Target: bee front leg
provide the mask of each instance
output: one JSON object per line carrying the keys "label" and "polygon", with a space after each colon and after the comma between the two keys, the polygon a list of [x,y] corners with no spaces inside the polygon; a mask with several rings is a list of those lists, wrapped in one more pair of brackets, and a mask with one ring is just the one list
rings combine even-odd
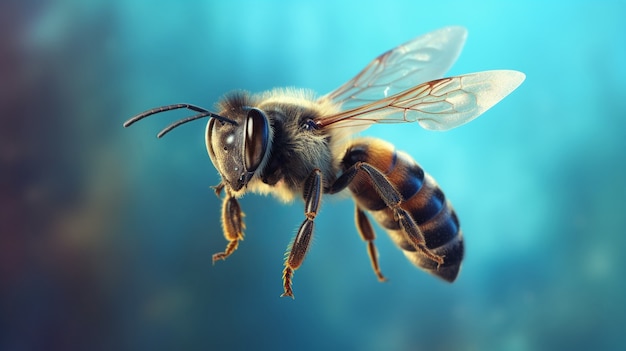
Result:
{"label": "bee front leg", "polygon": [[285,296],[294,297],[292,289],[292,278],[295,270],[300,267],[305,257],[309,247],[313,232],[314,226],[314,220],[318,212],[319,207],[322,194],[322,174],[319,169],[315,169],[309,176],[305,183],[303,195],[305,202],[305,219],[301,225],[296,236],[287,251],[287,257],[284,264],[283,279],[284,292],[281,297]]}
{"label": "bee front leg", "polygon": [[[244,239],[243,229],[245,229],[245,225],[243,221],[244,214],[241,210],[240,206],[236,198],[231,195],[228,190],[223,201],[222,210],[222,224],[224,237],[229,241],[224,252],[215,253],[212,257],[212,262],[214,263],[218,260],[224,260],[229,256],[237,249],[239,241]],[[223,187],[221,184],[216,187],[216,192],[218,196]]]}

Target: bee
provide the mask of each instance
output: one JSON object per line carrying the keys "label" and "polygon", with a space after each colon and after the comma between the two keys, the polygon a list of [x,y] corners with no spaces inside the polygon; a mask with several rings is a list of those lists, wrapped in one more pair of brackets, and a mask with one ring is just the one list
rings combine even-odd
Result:
{"label": "bee", "polygon": [[463,236],[456,213],[435,180],[407,153],[395,149],[391,143],[375,138],[352,138],[356,134],[374,124],[397,124],[417,122],[423,129],[445,131],[473,120],[517,88],[526,77],[522,72],[508,70],[494,70],[441,78],[457,59],[468,34],[463,27],[446,27],[418,37],[380,55],[353,78],[329,94],[317,98],[311,91],[296,88],[276,89],[258,94],[238,91],[226,95],[216,104],[216,113],[191,104],[176,104],[151,109],[135,116],[123,124],[127,127],[146,117],[172,110],[186,109],[197,113],[173,123],[157,134],[159,138],[182,124],[202,118],[208,118],[205,135],[206,147],[211,160],[221,177],[220,183],[214,187],[217,196],[224,194],[221,213],[223,233],[228,242],[224,251],[212,255],[213,262],[225,259],[234,253],[244,236],[244,214],[237,200],[247,192],[274,195],[286,203],[299,196],[304,200],[304,219],[287,249],[282,275],[284,296],[294,297],[292,286],[294,272],[302,265],[309,248],[322,197],[348,190],[354,200],[357,231],[365,242],[370,262],[379,281],[386,281],[379,266],[374,231],[369,218],[373,217],[414,265],[448,282],[454,282],[459,272],[464,254]]}

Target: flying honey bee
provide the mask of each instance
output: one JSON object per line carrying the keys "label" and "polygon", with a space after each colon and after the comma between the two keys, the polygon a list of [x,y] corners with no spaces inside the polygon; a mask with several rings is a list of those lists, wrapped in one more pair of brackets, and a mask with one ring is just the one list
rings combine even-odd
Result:
{"label": "flying honey bee", "polygon": [[416,123],[428,130],[448,130],[473,120],[517,88],[525,78],[524,73],[508,70],[486,71],[445,78],[441,78],[456,60],[466,39],[466,29],[459,27],[447,27],[416,38],[379,56],[352,79],[329,94],[316,98],[310,91],[298,89],[276,89],[258,94],[236,92],[228,94],[216,104],[216,113],[187,103],[159,107],[143,112],[124,123],[125,128],[148,116],[177,109],[187,109],[198,113],[173,123],[158,134],[159,138],[174,128],[193,120],[209,117],[205,135],[207,151],[222,180],[214,189],[219,198],[224,191],[222,207],[222,225],[227,244],[225,250],[212,256],[213,262],[225,259],[233,253],[244,236],[243,212],[237,199],[249,191],[261,194],[273,194],[286,203],[301,195],[304,201],[304,219],[287,250],[283,273],[283,296],[293,297],[292,282],[294,271],[300,267],[307,253],[314,230],[314,223],[323,194],[336,194],[348,188],[356,204],[356,228],[367,246],[370,262],[379,281],[385,280],[378,263],[378,254],[374,244],[375,234],[367,214],[371,215],[388,233],[394,242],[416,266],[451,283],[457,278],[464,254],[463,236],[456,213],[433,178],[422,169],[407,153],[396,150],[391,143],[375,138],[350,138],[375,123]]}

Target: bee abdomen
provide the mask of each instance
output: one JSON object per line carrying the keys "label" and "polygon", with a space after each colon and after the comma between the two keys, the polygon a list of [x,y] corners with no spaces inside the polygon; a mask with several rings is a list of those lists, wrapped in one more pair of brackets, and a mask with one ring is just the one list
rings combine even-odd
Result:
{"label": "bee abdomen", "polygon": [[[445,196],[431,176],[425,173],[421,188],[408,197],[403,193],[404,199],[400,207],[409,212],[426,239],[426,246],[430,249],[438,248],[448,242],[457,235],[459,228],[459,223],[455,212],[451,205],[445,198]],[[391,209],[386,208],[381,210],[373,212],[374,218],[378,221],[380,225],[389,230],[397,230],[401,229],[399,221],[395,220]],[[396,187],[402,189],[402,185]]]}
{"label": "bee abdomen", "polygon": [[[423,180],[422,187],[410,197],[406,197],[401,207],[409,212],[418,226],[424,237],[426,246],[435,253],[444,257],[444,263],[438,268],[437,263],[418,253],[413,245],[406,239],[406,235],[398,222],[394,219],[393,212],[388,208],[373,212],[373,216],[381,226],[385,228],[392,239],[404,252],[405,256],[417,266],[447,281],[454,281],[459,271],[464,252],[462,236],[458,219],[454,209],[432,177],[425,173]],[[398,190],[403,187],[400,183]]]}
{"label": "bee abdomen", "polygon": [[451,283],[457,277],[464,254],[463,239],[457,215],[434,179],[421,168],[408,154],[394,150],[392,145],[380,140],[370,140],[366,142],[354,144],[348,152],[358,156],[359,161],[368,162],[379,169],[402,195],[403,201],[400,206],[410,214],[424,236],[426,246],[435,253],[444,257],[444,263],[438,267],[436,263],[418,252],[412,244],[407,240],[407,236],[400,224],[394,217],[393,211],[386,206],[369,181],[361,179],[351,184],[350,188],[359,206],[369,211],[380,225],[385,228],[392,239],[403,251],[406,257],[415,265]]}

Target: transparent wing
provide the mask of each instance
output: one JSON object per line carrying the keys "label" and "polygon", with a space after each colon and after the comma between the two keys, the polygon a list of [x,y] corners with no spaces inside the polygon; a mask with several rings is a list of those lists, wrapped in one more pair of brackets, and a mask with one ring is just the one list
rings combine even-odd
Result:
{"label": "transparent wing", "polygon": [[375,59],[357,75],[352,79],[334,91],[320,98],[332,100],[336,104],[340,104],[344,110],[353,108],[367,103],[384,99],[422,83],[441,78],[456,60],[465,42],[467,31],[461,27],[446,27],[416,38],[391,50],[386,52]]}
{"label": "transparent wing", "polygon": [[332,125],[332,128],[347,127],[355,128],[355,132],[360,129],[364,129],[374,123],[391,123],[418,122],[423,128],[431,130],[448,130],[468,122],[477,117],[494,105],[518,87],[526,77],[522,72],[507,70],[486,71],[430,81],[378,101],[371,102],[352,109],[343,111],[334,115],[324,117],[318,121],[318,125],[323,128]]}

